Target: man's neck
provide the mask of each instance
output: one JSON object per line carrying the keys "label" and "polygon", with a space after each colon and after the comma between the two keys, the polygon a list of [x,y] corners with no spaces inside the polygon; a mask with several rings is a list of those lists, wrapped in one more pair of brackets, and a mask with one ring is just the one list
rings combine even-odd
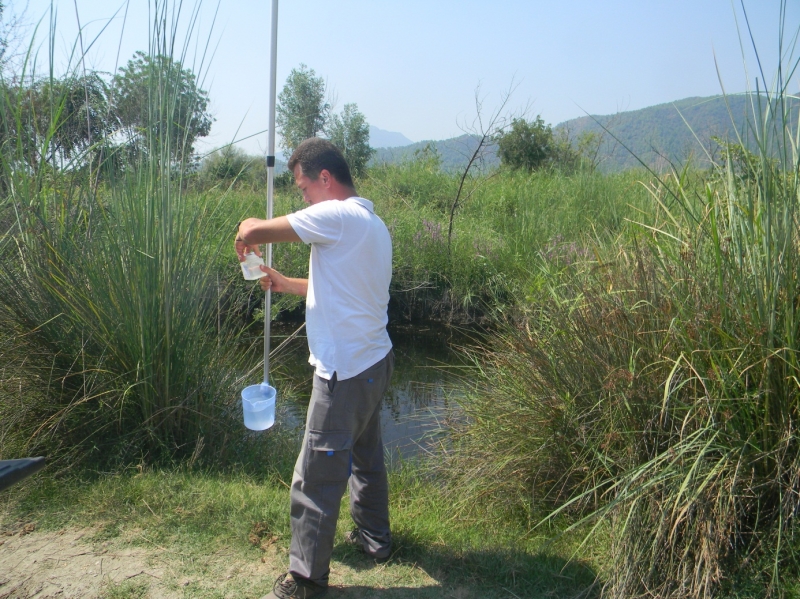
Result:
{"label": "man's neck", "polygon": [[355,188],[347,186],[342,185],[338,185],[330,189],[331,195],[331,199],[334,199],[342,201],[347,199],[351,197],[357,197],[357,193]]}

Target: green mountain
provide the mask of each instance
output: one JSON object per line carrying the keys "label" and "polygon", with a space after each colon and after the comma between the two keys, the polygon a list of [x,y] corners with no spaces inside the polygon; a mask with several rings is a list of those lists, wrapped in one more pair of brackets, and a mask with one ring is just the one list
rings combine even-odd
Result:
{"label": "green mountain", "polygon": [[[719,149],[711,137],[717,137],[734,142],[738,140],[737,133],[751,150],[753,137],[746,123],[752,122],[758,99],[752,94],[738,94],[729,96],[694,97],[637,110],[610,115],[581,117],[558,124],[554,129],[567,132],[570,138],[576,141],[582,133],[593,132],[602,137],[600,152],[600,169],[607,172],[618,171],[640,166],[639,159],[653,169],[662,170],[672,164],[682,164],[690,158],[700,167],[709,165],[708,154],[719,156]],[[795,117],[798,104],[796,100],[792,100]]]}
{"label": "green mountain", "polygon": [[[632,111],[623,112],[612,115],[592,115],[566,121],[555,126],[555,132],[565,132],[575,143],[583,133],[595,133],[602,139],[599,151],[599,168],[606,172],[614,172],[642,166],[640,160],[650,167],[659,170],[667,169],[670,164],[680,165],[690,158],[700,167],[708,165],[708,153],[719,156],[719,149],[712,136],[737,142],[737,132],[752,150],[752,135],[745,124],[753,119],[754,108],[752,100],[757,101],[754,95],[738,94],[728,96],[694,97]],[[427,150],[438,152],[443,170],[455,171],[464,168],[477,143],[476,136],[464,135],[456,138],[439,141],[424,141],[401,147],[378,148],[371,164],[390,163],[413,159],[417,153]],[[491,144],[484,166],[490,167],[500,163],[495,153],[496,145]],[[796,121],[800,100],[792,99],[792,112]]]}
{"label": "green mountain", "polygon": [[[477,146],[479,138],[473,135],[464,134],[458,137],[439,141],[423,141],[400,147],[386,148],[378,148],[370,163],[372,165],[400,162],[412,160],[422,153],[434,152],[438,155],[442,169],[446,171],[458,171],[465,167]],[[490,143],[487,149],[487,156],[483,167],[493,167],[499,165],[499,160],[496,155],[496,144]]]}

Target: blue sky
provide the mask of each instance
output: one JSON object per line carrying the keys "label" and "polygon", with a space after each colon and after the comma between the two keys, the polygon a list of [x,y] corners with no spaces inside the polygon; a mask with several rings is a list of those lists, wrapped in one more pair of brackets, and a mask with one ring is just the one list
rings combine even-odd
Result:
{"label": "blue sky", "polygon": [[[412,140],[451,138],[475,117],[475,91],[479,85],[486,112],[493,110],[513,80],[518,83],[508,107],[514,112],[529,106],[528,114],[554,124],[585,114],[607,114],[695,96],[721,93],[717,65],[727,92],[742,91],[759,76],[748,37],[745,41],[744,59],[737,28],[745,29],[740,0],[572,0],[556,1],[486,0],[282,0],[279,8],[278,91],[292,68],[304,63],[325,79],[339,111],[345,103],[356,103],[371,125],[402,133]],[[209,46],[215,54],[201,75],[216,121],[205,147],[218,146],[267,128],[270,0],[223,0],[201,4],[192,48]],[[148,43],[148,0],[53,0],[57,15],[55,55],[58,68],[63,68],[77,37],[77,18],[84,29],[84,44],[95,41],[86,54],[87,67],[112,72]],[[769,84],[778,62],[779,0],[743,0]],[[25,13],[30,35],[36,22],[44,16],[39,35],[40,63],[46,55],[50,0],[29,0]],[[266,133],[240,143],[248,151],[261,154],[266,146]],[[800,5],[793,1],[786,20],[792,33],[800,26]],[[194,2],[185,1],[182,37]],[[25,0],[11,0],[9,10],[19,12]]]}

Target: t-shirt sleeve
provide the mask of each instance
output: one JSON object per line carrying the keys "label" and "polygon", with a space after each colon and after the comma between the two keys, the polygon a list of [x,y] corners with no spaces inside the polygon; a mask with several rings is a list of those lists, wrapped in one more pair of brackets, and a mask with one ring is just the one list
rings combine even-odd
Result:
{"label": "t-shirt sleeve", "polygon": [[287,219],[296,233],[304,243],[328,245],[338,243],[341,237],[343,227],[341,215],[336,201],[325,201],[318,204],[310,206],[302,210],[287,215]]}

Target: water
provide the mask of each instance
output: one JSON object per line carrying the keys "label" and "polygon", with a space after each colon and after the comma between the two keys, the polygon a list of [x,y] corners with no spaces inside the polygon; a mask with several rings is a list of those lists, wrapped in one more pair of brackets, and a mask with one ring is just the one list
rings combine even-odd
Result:
{"label": "water", "polygon": [[[459,359],[452,347],[460,338],[455,331],[445,326],[432,325],[423,327],[389,327],[389,333],[395,351],[395,370],[387,392],[384,397],[381,412],[383,442],[393,457],[409,458],[426,451],[439,437],[453,419],[459,418],[458,397],[460,392],[456,373]],[[294,389],[291,397],[281,398],[280,388],[278,404],[283,403],[278,419],[288,426],[300,426],[304,421],[313,379],[313,370],[309,363],[306,336],[299,336],[290,342],[273,361],[274,368],[280,371],[280,376],[288,376]],[[272,346],[276,347],[296,329],[297,325],[272,323]]]}
{"label": "water", "polygon": [[272,427],[275,422],[275,406],[273,402],[272,406],[250,411],[244,408],[244,423],[247,428],[254,431],[263,431]]}

